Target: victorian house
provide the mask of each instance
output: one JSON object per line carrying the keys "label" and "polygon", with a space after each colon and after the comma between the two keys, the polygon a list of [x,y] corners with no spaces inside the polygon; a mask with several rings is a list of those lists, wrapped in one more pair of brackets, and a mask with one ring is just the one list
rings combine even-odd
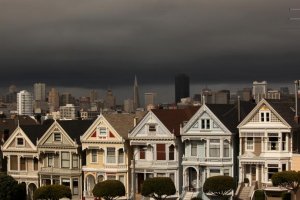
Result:
{"label": "victorian house", "polygon": [[126,194],[122,199],[128,199],[130,194],[130,174],[128,170],[129,168],[130,152],[131,154],[128,138],[128,133],[134,126],[138,119],[138,115],[132,114],[100,114],[94,122],[81,137],[82,149],[85,153],[86,157],[86,163],[83,167],[83,191],[85,199],[93,199],[92,191],[96,183],[106,180],[118,180],[124,183]]}
{"label": "victorian house", "polygon": [[182,152],[182,143],[180,137],[180,129],[182,125],[191,118],[198,108],[193,107],[188,109],[164,110],[157,109],[149,111],[133,130],[129,133],[130,144],[133,148],[133,156],[131,166],[131,171],[133,175],[132,180],[132,193],[140,193],[142,184],[147,178],[156,177],[170,177],[174,182],[176,189],[176,193],[172,198],[179,198],[182,191],[182,171],[181,162],[183,153]]}
{"label": "victorian house", "polygon": [[19,183],[26,183],[26,190],[29,200],[33,200],[33,193],[39,186],[39,178],[38,174],[41,167],[40,159],[37,148],[36,143],[38,138],[41,137],[48,127],[40,125],[22,125],[17,127],[11,134],[10,136],[1,148],[3,152],[4,157],[7,162],[7,174],[13,177]]}
{"label": "victorian house", "polygon": [[184,145],[184,153],[182,162],[183,170],[183,187],[186,194],[183,196],[199,196],[203,199],[208,199],[202,191],[203,184],[207,178],[219,175],[223,175],[235,177],[236,173],[237,160],[235,159],[237,156],[237,136],[238,132],[236,127],[239,121],[239,116],[241,116],[249,106],[248,104],[231,105],[227,104],[203,104],[200,108],[185,125],[182,129],[181,134],[181,138]]}
{"label": "victorian house", "polygon": [[67,120],[65,121],[61,121],[45,122],[47,123],[51,123],[51,126],[45,131],[43,135],[37,142],[37,152],[40,160],[39,181],[40,186],[53,184],[57,184],[64,185],[70,187],[72,194],[72,199],[81,199],[82,195],[82,164],[83,160],[81,148],[80,137],[90,126],[93,122],[89,120]]}
{"label": "victorian house", "polygon": [[[291,166],[293,148],[292,145],[294,142],[294,148],[298,148],[297,137],[297,128],[299,127],[298,123],[294,120],[295,111],[289,104],[281,102],[277,100],[268,100],[262,99],[256,106],[238,126],[240,142],[239,157],[239,182],[242,183],[245,179],[249,179],[250,185],[260,188],[266,188],[272,185],[271,180],[272,175],[276,172],[290,170]],[[292,137],[295,140],[292,142]]]}

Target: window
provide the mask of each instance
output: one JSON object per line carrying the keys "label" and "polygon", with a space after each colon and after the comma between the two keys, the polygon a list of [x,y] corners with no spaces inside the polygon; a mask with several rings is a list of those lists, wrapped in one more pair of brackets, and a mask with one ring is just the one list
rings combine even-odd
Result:
{"label": "window", "polygon": [[25,144],[24,143],[24,139],[20,137],[18,137],[17,140],[17,146],[24,146]]}
{"label": "window", "polygon": [[55,133],[54,134],[54,141],[61,141],[61,133],[57,132]]}
{"label": "window", "polygon": [[79,192],[78,187],[78,178],[73,178],[73,195],[78,195],[78,190]]}
{"label": "window", "polygon": [[78,155],[74,154],[72,156],[72,167],[74,168],[78,168]]}
{"label": "window", "polygon": [[54,154],[48,154],[48,167],[54,167]]}
{"label": "window", "polygon": [[174,145],[170,145],[172,146],[169,146],[169,160],[174,160],[174,153],[175,153],[174,149]]}
{"label": "window", "polygon": [[286,141],[286,137],[287,133],[282,133],[282,151],[288,150],[287,149],[286,145],[287,145]]}
{"label": "window", "polygon": [[223,174],[224,172],[224,176],[229,176],[229,169],[224,169]]}
{"label": "window", "polygon": [[223,157],[230,157],[229,154],[229,143],[226,139],[223,144]]}
{"label": "window", "polygon": [[34,171],[38,171],[38,159],[36,158],[33,159],[34,163]]}
{"label": "window", "polygon": [[62,181],[62,185],[66,185],[64,186],[70,187],[70,179],[63,178]]}
{"label": "window", "polygon": [[68,152],[62,152],[61,155],[62,156],[61,159],[61,167],[64,168],[69,168],[70,166],[70,153]]}
{"label": "window", "polygon": [[174,173],[170,173],[169,175],[170,179],[174,182],[172,183],[175,183],[175,178]]}
{"label": "window", "polygon": [[125,186],[125,176],[124,175],[120,175],[119,178],[120,183],[121,181]]}
{"label": "window", "polygon": [[123,149],[119,149],[118,154],[118,163],[124,163],[124,153]]}
{"label": "window", "polygon": [[220,140],[218,139],[212,139],[210,140],[209,151],[209,156],[212,157],[220,157]]}
{"label": "window", "polygon": [[220,169],[210,169],[210,177],[216,176],[220,175]]}
{"label": "window", "polygon": [[264,111],[260,112],[260,122],[270,122],[270,112],[268,111]]}
{"label": "window", "polygon": [[286,171],[286,164],[282,164],[282,171]]}
{"label": "window", "polygon": [[197,156],[197,143],[194,141],[192,141],[191,144],[191,156]]}
{"label": "window", "polygon": [[97,149],[92,149],[91,152],[91,158],[92,156],[91,162],[93,163],[97,163],[98,162],[97,157]]}
{"label": "window", "polygon": [[145,150],[146,149],[142,148],[138,151],[141,151],[139,152],[140,156],[140,159],[145,159]]}
{"label": "window", "polygon": [[20,170],[24,170],[22,171],[26,170],[26,158],[21,157],[20,160]]}
{"label": "window", "polygon": [[116,162],[115,155],[115,148],[107,148],[107,163],[115,163]]}
{"label": "window", "polygon": [[157,177],[165,177],[166,174],[162,173],[157,173]]}
{"label": "window", "polygon": [[278,134],[276,133],[269,133],[268,136],[268,150],[271,151],[275,151],[279,150],[278,139]]}
{"label": "window", "polygon": [[166,159],[165,144],[158,144],[156,145],[157,149],[156,148],[157,151],[157,160],[166,160]]}
{"label": "window", "polygon": [[98,178],[98,183],[103,181],[104,180],[104,176],[103,175],[99,175]]}
{"label": "window", "polygon": [[149,124],[149,132],[155,132],[156,131],[156,127],[155,124]]}
{"label": "window", "polygon": [[210,119],[201,119],[201,129],[208,129],[206,130],[210,129],[211,125],[210,127]]}
{"label": "window", "polygon": [[107,136],[107,131],[105,127],[100,127],[99,129],[99,133],[100,137],[104,137]]}
{"label": "window", "polygon": [[254,138],[252,137],[247,137],[246,140],[246,150],[248,150],[253,151],[254,149]]}
{"label": "window", "polygon": [[116,180],[116,175],[107,175],[107,180]]}
{"label": "window", "polygon": [[272,175],[278,172],[278,164],[268,164],[268,180],[271,181]]}

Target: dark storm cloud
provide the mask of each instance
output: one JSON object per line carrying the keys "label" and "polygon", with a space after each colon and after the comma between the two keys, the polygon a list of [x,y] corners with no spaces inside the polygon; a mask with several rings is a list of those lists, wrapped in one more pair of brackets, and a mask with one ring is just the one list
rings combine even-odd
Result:
{"label": "dark storm cloud", "polygon": [[145,83],[159,84],[172,83],[174,75],[180,72],[184,72],[190,75],[193,82],[237,83],[263,79],[282,82],[296,79],[299,73],[300,49],[299,43],[300,23],[287,20],[292,16],[300,16],[300,12],[289,12],[289,8],[300,6],[296,0],[253,0],[249,1],[237,0],[193,0],[189,1],[169,0],[91,0],[87,1],[71,0],[50,1],[30,0],[26,1],[8,0],[0,0],[0,64],[2,77],[0,83],[13,82],[17,84],[31,84],[36,81],[42,81],[52,85],[95,87],[105,88],[110,85],[132,84],[132,80],[135,73]]}

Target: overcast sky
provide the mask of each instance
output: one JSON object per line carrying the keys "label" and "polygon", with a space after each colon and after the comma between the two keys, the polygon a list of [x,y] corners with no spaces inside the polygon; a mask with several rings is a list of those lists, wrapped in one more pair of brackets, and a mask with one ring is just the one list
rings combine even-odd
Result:
{"label": "overcast sky", "polygon": [[13,83],[20,88],[31,85],[35,82],[44,82],[52,86],[58,86],[68,88],[92,88],[99,89],[132,87],[135,73],[140,83],[146,88],[154,87],[170,89],[174,81],[174,75],[183,72],[189,75],[193,85],[200,85],[237,84],[242,83],[251,85],[253,80],[265,80],[276,83],[287,83],[300,78],[300,21],[290,21],[290,17],[300,17],[300,11],[290,11],[290,8],[300,8],[300,2],[296,0],[84,0],[0,0],[0,61],[1,75],[0,84],[3,88]]}

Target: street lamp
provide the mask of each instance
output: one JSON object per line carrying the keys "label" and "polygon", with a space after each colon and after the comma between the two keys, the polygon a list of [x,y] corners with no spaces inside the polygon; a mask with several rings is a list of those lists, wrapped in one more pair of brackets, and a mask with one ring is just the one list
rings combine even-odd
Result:
{"label": "street lamp", "polygon": [[131,170],[132,176],[132,200],[135,200],[136,188],[136,179],[135,174],[136,176],[135,171],[135,157],[137,154],[138,153],[142,150],[147,150],[147,148],[145,147],[141,148],[138,148],[138,151],[134,153],[133,158],[131,161],[132,167],[132,172]]}

